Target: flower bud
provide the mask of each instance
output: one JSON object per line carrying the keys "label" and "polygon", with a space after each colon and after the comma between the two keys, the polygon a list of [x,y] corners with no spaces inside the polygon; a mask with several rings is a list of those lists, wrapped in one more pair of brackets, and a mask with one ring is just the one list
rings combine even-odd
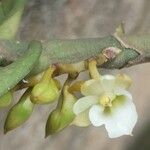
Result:
{"label": "flower bud", "polygon": [[55,101],[59,94],[59,92],[56,86],[54,81],[52,79],[51,81],[47,83],[48,82],[41,82],[36,85],[35,86],[32,91],[31,96],[31,101],[36,104],[45,104],[50,103],[54,101]]}
{"label": "flower bud", "polygon": [[69,125],[73,121],[75,116],[72,109],[73,109],[73,106],[76,101],[76,100],[75,96],[68,92],[68,86],[65,86],[63,92],[62,97],[60,97],[58,105],[56,109],[51,112],[48,118],[46,125],[46,137],[51,134],[53,134],[62,130]]}
{"label": "flower bud", "polygon": [[12,100],[12,96],[13,98],[12,93],[13,92],[9,91],[6,93],[1,97],[0,98],[0,108],[5,107],[7,107],[9,104],[10,106],[10,104]]}
{"label": "flower bud", "polygon": [[59,90],[56,83],[52,78],[52,75],[54,71],[54,68],[49,68],[44,74],[40,82],[35,85],[31,93],[31,101],[36,104],[45,104],[50,103],[56,100],[59,95]]}
{"label": "flower bud", "polygon": [[23,95],[20,99],[18,103],[13,106],[10,110],[7,116],[4,127],[4,133],[8,133],[7,132],[16,128],[24,123],[29,118],[33,111],[34,105],[30,100],[30,95],[31,89],[28,89]]}

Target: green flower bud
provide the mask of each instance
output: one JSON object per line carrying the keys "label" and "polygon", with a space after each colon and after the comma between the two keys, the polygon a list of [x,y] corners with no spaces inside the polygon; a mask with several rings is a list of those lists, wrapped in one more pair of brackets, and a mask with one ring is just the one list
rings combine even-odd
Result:
{"label": "green flower bud", "polygon": [[23,95],[20,99],[18,103],[13,106],[10,110],[7,116],[4,127],[4,133],[8,133],[7,132],[16,128],[21,125],[29,118],[33,111],[34,105],[30,100],[30,95],[31,89],[28,89]]}
{"label": "green flower bud", "polygon": [[34,87],[31,93],[31,101],[36,104],[45,104],[50,103],[56,100],[59,95],[59,91],[54,81],[52,80],[48,82],[46,82],[42,81],[36,85]]}
{"label": "green flower bud", "polygon": [[59,95],[59,90],[56,83],[52,78],[53,77],[51,77],[54,70],[54,68],[50,68],[44,73],[43,77],[40,82],[35,85],[31,93],[31,101],[36,104],[45,104],[50,103],[56,100]]}
{"label": "green flower bud", "polygon": [[74,120],[75,116],[72,109],[74,104],[76,101],[76,97],[70,93],[68,91],[68,86],[65,86],[64,88],[62,98],[61,96],[57,107],[57,108],[51,112],[48,118],[46,125],[46,137],[51,134],[53,134],[62,130],[69,125],[70,125],[70,123]]}
{"label": "green flower bud", "polygon": [[12,100],[12,98],[13,96],[11,91],[9,91],[1,97],[0,98],[0,108],[5,107],[7,107],[9,104],[10,106],[10,104]]}

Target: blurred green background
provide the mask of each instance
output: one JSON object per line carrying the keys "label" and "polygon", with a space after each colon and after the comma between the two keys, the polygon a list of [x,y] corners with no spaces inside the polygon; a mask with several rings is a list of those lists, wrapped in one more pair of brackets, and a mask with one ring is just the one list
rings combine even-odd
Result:
{"label": "blurred green background", "polygon": [[[24,12],[21,25],[19,30],[18,37],[20,36],[22,40],[32,40],[30,39],[44,40],[54,38],[74,38],[97,37],[101,37],[113,33],[116,27],[123,21],[125,22],[126,33],[139,33],[137,34],[146,33],[150,33],[150,0],[30,0],[27,4]],[[36,107],[34,112],[30,119],[21,127],[5,135],[3,133],[3,126],[5,118],[9,108],[3,109],[0,110],[0,150],[73,150],[150,150],[150,64],[141,64],[143,65],[134,66],[126,69],[109,71],[107,70],[102,70],[102,74],[109,72],[113,73],[124,72],[129,74],[132,78],[134,82],[131,91],[133,94],[134,102],[136,105],[139,116],[139,118],[133,132],[134,136],[125,136],[115,139],[109,139],[106,131],[104,127],[95,128],[93,127],[84,128],[70,127],[58,134],[44,139],[45,124],[49,113],[52,110],[50,105]],[[87,79],[87,73],[81,73],[80,78]],[[14,103],[18,101],[19,92],[15,94]],[[61,79],[62,81],[65,77],[64,75]]]}

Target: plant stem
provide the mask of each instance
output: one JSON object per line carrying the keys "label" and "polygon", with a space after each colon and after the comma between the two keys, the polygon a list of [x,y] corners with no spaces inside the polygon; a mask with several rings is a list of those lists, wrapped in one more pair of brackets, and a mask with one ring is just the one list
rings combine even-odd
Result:
{"label": "plant stem", "polygon": [[[100,56],[108,56],[108,58],[107,62],[102,65],[102,67],[107,68],[114,69],[118,69],[122,68],[127,67],[141,63],[149,62],[150,60],[150,35],[148,36],[139,36],[133,35],[135,36],[125,36],[118,38],[117,38],[113,36],[109,36],[101,38],[82,39],[62,40],[57,40],[41,41],[43,49],[41,56],[38,63],[32,71],[32,74],[36,74],[46,69],[49,65],[54,64],[54,65],[61,64],[66,64],[75,63],[89,59],[93,58],[95,59],[99,58],[99,59],[103,58]],[[1,40],[0,43],[0,67],[5,66],[9,64],[20,57],[20,56],[24,54],[25,50],[28,46],[28,42],[17,41],[5,40]],[[118,53],[117,51],[119,48],[120,52]]]}

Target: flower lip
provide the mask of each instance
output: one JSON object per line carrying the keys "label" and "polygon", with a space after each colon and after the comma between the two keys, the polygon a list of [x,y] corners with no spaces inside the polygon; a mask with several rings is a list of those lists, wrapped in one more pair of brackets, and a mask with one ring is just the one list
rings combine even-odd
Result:
{"label": "flower lip", "polygon": [[97,127],[102,125],[104,124],[110,138],[115,138],[119,137],[123,135],[132,135],[132,131],[137,121],[138,116],[136,110],[134,103],[131,101],[133,100],[128,98],[130,97],[126,97],[126,102],[122,104],[124,105],[119,105],[113,109],[111,109],[111,111],[112,115],[106,115],[104,111],[105,111],[105,108],[100,105],[94,105],[90,108],[89,113],[89,118],[92,124]]}

